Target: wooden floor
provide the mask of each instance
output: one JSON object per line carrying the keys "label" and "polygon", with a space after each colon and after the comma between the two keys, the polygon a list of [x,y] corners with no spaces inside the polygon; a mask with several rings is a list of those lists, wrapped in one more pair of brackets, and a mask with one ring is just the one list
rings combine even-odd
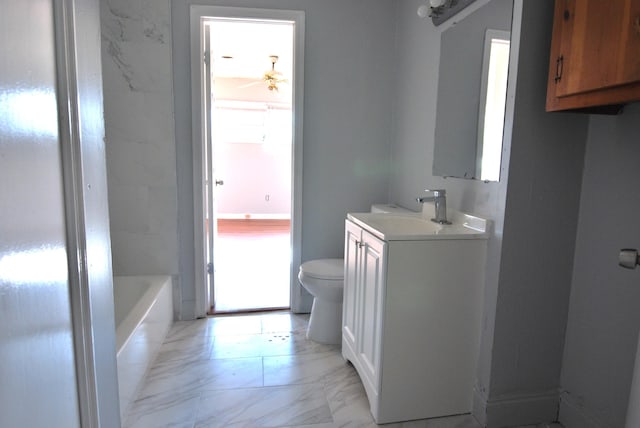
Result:
{"label": "wooden floor", "polygon": [[290,220],[250,219],[217,219],[218,233],[221,234],[233,234],[254,235],[277,234],[288,234],[290,231]]}
{"label": "wooden floor", "polygon": [[290,220],[217,219],[218,235],[214,244],[215,258],[214,262],[215,302],[215,313],[250,311],[275,308],[289,308],[290,267],[291,259],[290,236]]}

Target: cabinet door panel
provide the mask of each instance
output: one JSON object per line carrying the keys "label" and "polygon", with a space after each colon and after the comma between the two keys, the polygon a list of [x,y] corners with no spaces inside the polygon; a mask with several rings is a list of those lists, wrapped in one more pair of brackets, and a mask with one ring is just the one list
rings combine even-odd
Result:
{"label": "cabinet door panel", "polygon": [[[631,83],[640,79],[640,50],[640,36],[635,30],[635,17],[639,10],[640,0],[626,0],[614,2],[607,2],[600,0],[560,0],[557,4],[556,19],[561,19],[560,46],[557,68],[560,75],[555,91],[556,96],[560,97],[588,92],[600,89]],[[630,15],[635,10],[636,15]]]}
{"label": "cabinet door panel", "polygon": [[385,272],[385,254],[386,244],[363,230],[362,241],[365,245],[361,248],[362,254],[362,288],[361,292],[362,310],[360,336],[358,350],[364,371],[363,375],[367,377],[376,390],[379,388],[379,373],[381,353],[382,324]]}
{"label": "cabinet door panel", "polygon": [[356,339],[358,313],[357,313],[359,297],[358,292],[359,287],[357,273],[359,269],[358,250],[358,244],[360,240],[361,228],[346,220],[345,225],[345,271],[343,301],[343,337],[353,345]]}
{"label": "cabinet door panel", "polygon": [[623,33],[621,50],[622,54],[620,58],[618,68],[621,74],[621,79],[626,82],[633,82],[640,81],[640,0],[631,0],[627,6],[629,11],[624,18],[622,32]]}

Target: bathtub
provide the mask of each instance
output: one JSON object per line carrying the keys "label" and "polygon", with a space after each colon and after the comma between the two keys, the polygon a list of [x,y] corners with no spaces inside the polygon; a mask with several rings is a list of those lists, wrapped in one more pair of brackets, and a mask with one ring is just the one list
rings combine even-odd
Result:
{"label": "bathtub", "polygon": [[124,418],[131,404],[135,400],[138,389],[150,365],[153,361],[173,321],[172,280],[170,276],[116,276],[113,281],[114,285],[114,307],[116,326],[116,334],[118,377],[121,417]]}

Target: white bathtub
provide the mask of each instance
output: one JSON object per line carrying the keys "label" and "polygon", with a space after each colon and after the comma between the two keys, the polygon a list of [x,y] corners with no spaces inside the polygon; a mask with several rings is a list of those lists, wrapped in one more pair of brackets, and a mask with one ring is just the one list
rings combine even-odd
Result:
{"label": "white bathtub", "polygon": [[157,353],[173,321],[172,280],[170,276],[120,276],[114,278],[114,298],[116,329],[117,359],[121,417],[123,418],[134,399],[140,384]]}

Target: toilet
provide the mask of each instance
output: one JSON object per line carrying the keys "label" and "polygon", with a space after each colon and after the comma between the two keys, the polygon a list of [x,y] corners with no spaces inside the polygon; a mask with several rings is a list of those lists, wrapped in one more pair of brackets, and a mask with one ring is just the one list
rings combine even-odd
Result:
{"label": "toilet", "polygon": [[[341,344],[342,334],[342,314],[344,279],[344,259],[318,259],[305,262],[300,267],[298,278],[300,283],[314,298],[312,309],[307,331],[307,338],[316,342],[327,344]],[[371,206],[371,213],[414,213],[414,212],[394,204],[375,204]]]}
{"label": "toilet", "polygon": [[307,331],[307,338],[316,342],[327,344],[341,344],[344,268],[344,259],[318,259],[305,262],[300,267],[298,278],[301,285],[314,297],[312,309]]}

